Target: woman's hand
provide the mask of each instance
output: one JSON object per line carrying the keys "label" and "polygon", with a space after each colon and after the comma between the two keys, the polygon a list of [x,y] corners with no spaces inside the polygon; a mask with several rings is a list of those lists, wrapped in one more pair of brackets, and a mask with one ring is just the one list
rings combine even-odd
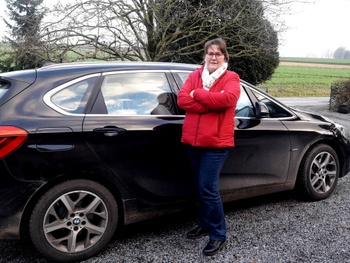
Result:
{"label": "woman's hand", "polygon": [[195,90],[192,90],[190,93],[190,96],[193,98],[195,96],[193,95]]}

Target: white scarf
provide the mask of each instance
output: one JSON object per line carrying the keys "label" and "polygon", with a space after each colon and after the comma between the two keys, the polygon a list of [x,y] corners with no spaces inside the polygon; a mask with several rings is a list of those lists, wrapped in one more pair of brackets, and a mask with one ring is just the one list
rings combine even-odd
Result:
{"label": "white scarf", "polygon": [[202,84],[204,89],[209,91],[216,79],[217,79],[225,72],[228,66],[228,64],[226,61],[222,66],[212,73],[210,74],[206,65],[205,67],[202,74]]}

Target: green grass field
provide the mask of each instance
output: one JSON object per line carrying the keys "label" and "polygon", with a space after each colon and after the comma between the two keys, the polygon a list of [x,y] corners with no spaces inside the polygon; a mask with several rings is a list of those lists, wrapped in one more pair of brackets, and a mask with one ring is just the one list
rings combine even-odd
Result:
{"label": "green grass field", "polygon": [[[271,79],[263,84],[259,85],[262,89],[277,97],[296,96],[330,96],[330,88],[335,81],[343,79],[350,79],[350,67],[346,68],[336,68],[340,65],[350,66],[350,60],[317,59],[293,58],[295,59],[290,58],[286,59],[281,57],[281,62],[295,62],[295,65],[280,65],[275,71]],[[312,64],[302,65],[299,63],[310,63]]]}

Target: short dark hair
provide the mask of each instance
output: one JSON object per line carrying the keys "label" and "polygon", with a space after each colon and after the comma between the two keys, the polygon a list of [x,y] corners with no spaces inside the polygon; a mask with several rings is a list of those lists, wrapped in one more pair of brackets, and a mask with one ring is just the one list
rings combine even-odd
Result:
{"label": "short dark hair", "polygon": [[229,55],[227,49],[226,42],[221,38],[216,38],[211,40],[210,40],[205,43],[204,48],[204,57],[206,53],[207,54],[208,49],[213,45],[219,46],[218,47],[223,54],[224,54],[225,60],[227,63],[229,60]]}

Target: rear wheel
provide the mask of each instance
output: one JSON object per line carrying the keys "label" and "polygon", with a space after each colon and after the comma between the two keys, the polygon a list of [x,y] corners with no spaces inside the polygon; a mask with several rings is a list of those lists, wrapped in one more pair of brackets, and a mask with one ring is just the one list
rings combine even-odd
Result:
{"label": "rear wheel", "polygon": [[52,260],[60,262],[71,262],[84,260],[96,254],[107,245],[116,230],[118,218],[118,210],[116,202],[113,196],[109,190],[100,184],[93,181],[80,179],[67,181],[57,185],[52,188],[43,195],[36,205],[31,215],[29,227],[30,237],[33,244],[41,253]]}
{"label": "rear wheel", "polygon": [[309,200],[313,200],[315,201],[324,199],[329,197],[332,193],[336,187],[339,176],[340,168],[339,159],[336,153],[333,148],[328,145],[324,144],[319,144],[314,147],[308,151],[304,157],[299,170],[297,181],[297,189],[301,191],[302,196]]}

